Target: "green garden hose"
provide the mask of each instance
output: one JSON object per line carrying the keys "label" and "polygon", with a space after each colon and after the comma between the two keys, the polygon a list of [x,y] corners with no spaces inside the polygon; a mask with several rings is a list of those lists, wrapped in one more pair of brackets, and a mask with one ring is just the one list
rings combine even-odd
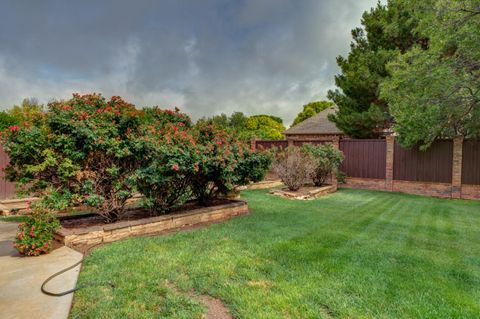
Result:
{"label": "green garden hose", "polygon": [[85,288],[91,286],[97,286],[102,285],[109,286],[113,289],[116,286],[110,282],[102,282],[90,283],[80,286],[76,286],[75,288],[65,291],[56,293],[49,291],[45,288],[46,284],[58,276],[72,269],[81,264],[84,260],[94,248],[98,246],[103,243],[99,243],[92,246],[87,249],[82,256],[81,260],[68,267],[61,270],[55,273],[49,277],[42,283],[41,288],[42,293],[50,296],[59,297],[72,293],[80,289]]}

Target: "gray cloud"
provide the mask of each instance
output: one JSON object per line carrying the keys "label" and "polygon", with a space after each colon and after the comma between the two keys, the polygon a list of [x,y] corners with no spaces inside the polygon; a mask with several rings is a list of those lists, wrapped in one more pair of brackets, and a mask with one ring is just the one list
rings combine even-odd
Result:
{"label": "gray cloud", "polygon": [[53,98],[68,98],[72,92],[101,92],[107,95],[120,95],[138,105],[179,106],[195,118],[222,112],[242,111],[248,114],[269,113],[281,116],[288,125],[304,103],[325,97],[327,90],[334,86],[333,77],[338,71],[334,58],[349,51],[350,29],[359,25],[361,14],[375,4],[377,0],[323,0],[257,0],[227,1],[221,0],[109,1],[14,1],[0,0],[0,106],[6,108],[26,97],[36,97],[44,103]]}

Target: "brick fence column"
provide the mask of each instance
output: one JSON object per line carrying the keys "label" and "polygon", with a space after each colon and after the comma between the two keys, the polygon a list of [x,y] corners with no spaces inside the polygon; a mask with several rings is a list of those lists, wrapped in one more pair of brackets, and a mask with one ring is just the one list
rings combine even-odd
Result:
{"label": "brick fence column", "polygon": [[461,190],[462,168],[463,144],[463,137],[457,137],[453,139],[453,156],[452,179],[452,198],[458,199],[461,198]]}
{"label": "brick fence column", "polygon": [[386,180],[385,185],[385,189],[388,191],[393,191],[393,183],[394,155],[395,137],[393,136],[387,136],[386,139],[386,174],[385,178]]}
{"label": "brick fence column", "polygon": [[[340,148],[339,144],[340,140],[341,139],[337,136],[336,136],[332,138],[332,145],[335,149],[339,150]],[[338,187],[338,182],[336,173],[332,173],[331,180],[333,186]]]}

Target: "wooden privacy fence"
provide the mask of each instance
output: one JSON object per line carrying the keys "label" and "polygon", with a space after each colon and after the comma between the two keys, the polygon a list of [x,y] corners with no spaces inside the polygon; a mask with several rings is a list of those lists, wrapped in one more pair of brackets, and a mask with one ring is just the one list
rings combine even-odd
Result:
{"label": "wooden privacy fence", "polygon": [[251,143],[252,143],[252,148],[257,149],[273,149],[271,148],[283,149],[289,146],[301,146],[305,144],[321,145],[323,144],[330,143],[333,141],[325,140],[259,140],[253,139]]}
{"label": "wooden privacy fence", "polygon": [[395,142],[394,156],[393,180],[417,181],[444,183],[449,183],[452,181],[453,155],[453,140],[435,141],[427,151],[422,151],[417,148],[407,149],[402,148],[399,144]]}
{"label": "wooden privacy fence", "polygon": [[373,139],[365,139],[363,140],[340,140],[339,147],[345,157],[340,169],[350,177],[365,178],[371,178],[384,179],[386,170],[386,144],[385,140]]}
{"label": "wooden privacy fence", "polygon": [[322,141],[314,140],[293,140],[293,145],[296,146],[301,146],[305,144],[321,145],[329,143],[331,143],[331,141],[327,141],[321,140]]}
{"label": "wooden privacy fence", "polygon": [[15,183],[12,183],[5,180],[5,174],[3,169],[8,165],[9,161],[8,155],[5,152],[2,146],[0,146],[0,168],[1,166],[0,175],[0,199],[4,199],[11,198],[15,197]]}
{"label": "wooden privacy fence", "polygon": [[462,169],[462,175],[461,179],[463,184],[471,184],[476,185],[480,184],[480,141],[469,140],[465,140],[463,143]]}
{"label": "wooden privacy fence", "polygon": [[[317,141],[313,140],[303,141],[294,140],[282,141],[282,148],[288,146],[299,146],[307,143],[318,144],[331,143],[338,146],[343,153],[345,158],[340,168],[347,176],[345,187],[373,189],[427,195],[438,197],[453,198],[480,199],[480,140],[464,140],[460,138],[452,140],[439,140],[435,142],[426,151],[422,151],[415,147],[408,149],[401,147],[395,140],[392,135],[384,139],[347,139],[327,141]],[[278,142],[268,144],[267,141],[255,141],[254,147],[264,147],[264,145],[273,145]]]}
{"label": "wooden privacy fence", "polygon": [[284,140],[252,140],[253,145],[252,145],[254,148],[263,149],[279,148],[280,149],[286,148],[288,145],[288,141]]}

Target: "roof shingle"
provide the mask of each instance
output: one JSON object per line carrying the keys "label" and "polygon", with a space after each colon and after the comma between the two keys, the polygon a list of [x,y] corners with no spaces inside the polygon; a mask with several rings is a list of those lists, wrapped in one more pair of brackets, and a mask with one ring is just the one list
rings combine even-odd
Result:
{"label": "roof shingle", "polygon": [[282,133],[286,135],[301,134],[344,134],[341,130],[337,128],[335,124],[328,119],[328,114],[333,114],[336,112],[337,108],[334,106],[326,109],[290,128]]}

